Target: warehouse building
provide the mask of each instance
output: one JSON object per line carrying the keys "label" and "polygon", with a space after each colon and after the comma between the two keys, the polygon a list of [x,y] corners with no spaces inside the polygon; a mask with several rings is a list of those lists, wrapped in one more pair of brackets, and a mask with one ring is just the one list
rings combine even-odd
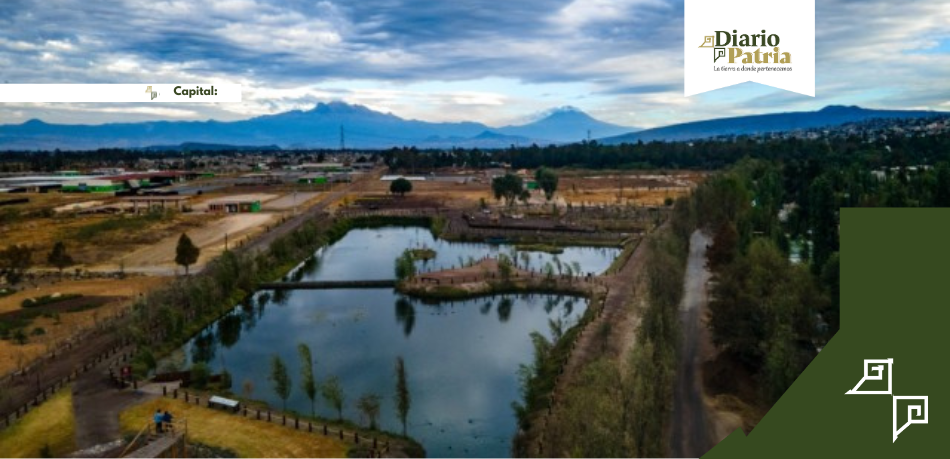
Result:
{"label": "warehouse building", "polygon": [[261,200],[223,198],[210,201],[207,203],[209,212],[230,213],[255,213],[261,211]]}
{"label": "warehouse building", "polygon": [[62,189],[63,192],[80,192],[103,193],[111,193],[124,191],[126,188],[124,182],[110,179],[95,178],[97,179],[85,179],[63,182]]}

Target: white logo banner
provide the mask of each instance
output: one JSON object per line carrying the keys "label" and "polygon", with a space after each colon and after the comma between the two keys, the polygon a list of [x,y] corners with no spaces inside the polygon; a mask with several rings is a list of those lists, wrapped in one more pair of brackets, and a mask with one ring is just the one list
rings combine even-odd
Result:
{"label": "white logo banner", "polygon": [[0,102],[21,103],[94,103],[133,102],[172,103],[199,103],[242,102],[242,86],[235,84],[195,83],[165,84],[152,84],[140,83],[138,84],[0,84]]}
{"label": "white logo banner", "polygon": [[815,93],[815,13],[814,0],[685,0],[684,47],[684,94],[689,96],[749,81],[755,82],[814,97]]}

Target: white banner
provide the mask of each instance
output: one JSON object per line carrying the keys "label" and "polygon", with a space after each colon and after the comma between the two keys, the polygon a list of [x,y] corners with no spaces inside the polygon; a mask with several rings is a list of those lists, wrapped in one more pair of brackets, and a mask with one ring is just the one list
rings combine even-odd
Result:
{"label": "white banner", "polygon": [[241,85],[232,84],[193,83],[189,84],[0,84],[0,103],[7,102],[27,103],[31,102],[58,103],[109,103],[113,102],[166,103],[200,103],[241,102]]}
{"label": "white banner", "polygon": [[684,30],[684,94],[689,96],[749,81],[755,82],[814,97],[815,93],[815,9],[813,0],[686,0]]}

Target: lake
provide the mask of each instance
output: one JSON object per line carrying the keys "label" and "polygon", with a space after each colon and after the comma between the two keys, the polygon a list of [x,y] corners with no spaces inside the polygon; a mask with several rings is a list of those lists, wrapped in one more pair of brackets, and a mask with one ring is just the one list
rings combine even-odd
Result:
{"label": "lake", "polygon": [[[309,415],[310,402],[299,388],[300,366],[297,343],[308,343],[314,355],[316,377],[323,382],[330,374],[339,378],[346,394],[345,419],[362,423],[355,401],[364,393],[381,396],[380,428],[396,432],[402,431],[394,406],[396,358],[403,357],[412,400],[407,433],[421,442],[430,456],[471,457],[509,457],[511,440],[518,427],[511,403],[520,400],[518,367],[533,360],[530,332],[537,331],[550,338],[549,320],[558,321],[569,327],[586,311],[587,299],[547,294],[503,295],[431,305],[408,299],[390,289],[335,289],[329,290],[260,291],[191,340],[172,359],[184,364],[205,360],[216,373],[225,367],[232,375],[234,392],[241,393],[245,380],[254,385],[253,397],[278,408],[282,405],[268,380],[271,356],[280,355],[287,364],[294,386],[287,408]],[[394,261],[405,248],[422,246],[437,250],[436,258],[418,265],[428,270],[453,267],[470,258],[511,253],[513,247],[471,243],[456,243],[435,239],[427,229],[413,228],[354,229],[336,243],[317,252],[311,261],[296,268],[291,278],[303,280],[393,279]],[[602,273],[619,253],[619,249],[571,247],[556,257],[562,265],[578,264],[583,272]],[[555,259],[554,255],[529,251],[518,259],[537,270]],[[337,413],[318,396],[317,411],[322,417],[335,418]]]}

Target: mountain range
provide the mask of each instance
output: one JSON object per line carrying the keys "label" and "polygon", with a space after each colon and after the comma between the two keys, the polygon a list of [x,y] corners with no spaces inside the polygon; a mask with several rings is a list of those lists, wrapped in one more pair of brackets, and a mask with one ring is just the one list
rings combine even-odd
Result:
{"label": "mountain range", "polygon": [[797,130],[830,127],[873,119],[898,119],[917,118],[946,115],[946,112],[903,110],[877,110],[851,106],[832,105],[817,111],[791,112],[724,118],[685,123],[649,129],[601,139],[600,143],[613,144],[658,141],[681,141],[723,136],[757,134],[776,132],[788,132]]}
{"label": "mountain range", "polygon": [[374,149],[408,146],[423,148],[503,148],[513,145],[564,143],[576,142],[591,137],[607,144],[631,143],[639,141],[678,141],[721,136],[791,131],[800,129],[829,127],[876,118],[913,118],[933,116],[946,113],[927,111],[876,110],[850,106],[830,106],[817,111],[780,113],[705,120],[643,130],[602,122],[573,107],[552,109],[530,123],[493,128],[476,122],[450,122],[440,123],[404,119],[390,113],[381,113],[360,105],[332,102],[318,104],[310,110],[296,110],[237,121],[156,121],[91,125],[52,124],[37,120],[11,125],[0,125],[0,150],[131,148],[158,147],[164,149],[182,145],[204,145],[279,148],[338,148],[342,134],[347,148]]}
{"label": "mountain range", "polygon": [[156,121],[91,125],[50,124],[39,120],[32,120],[16,125],[0,125],[0,149],[91,149],[108,147],[131,148],[177,145],[184,143],[252,146],[277,145],[283,148],[337,148],[342,134],[347,148],[367,149],[412,146],[423,148],[471,147],[488,148],[503,148],[513,145],[521,145],[575,142],[587,138],[588,133],[601,137],[623,134],[637,129],[602,122],[573,107],[564,107],[550,111],[538,120],[522,125],[493,128],[477,122],[450,122],[440,123],[404,119],[392,114],[374,111],[364,106],[333,102],[318,104],[311,110],[296,110],[238,121]]}

